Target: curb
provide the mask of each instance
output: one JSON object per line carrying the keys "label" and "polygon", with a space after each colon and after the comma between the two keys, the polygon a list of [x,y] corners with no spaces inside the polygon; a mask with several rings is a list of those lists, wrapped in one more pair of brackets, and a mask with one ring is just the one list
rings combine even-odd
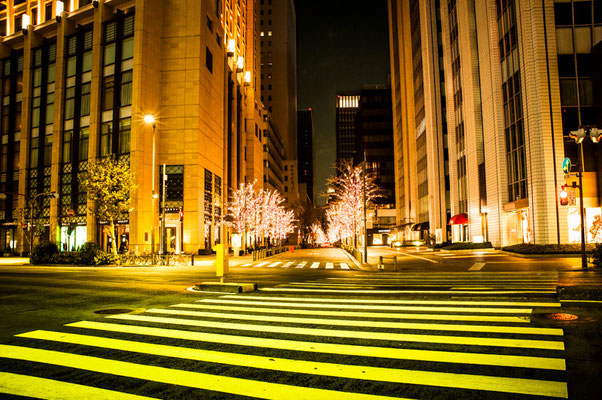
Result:
{"label": "curb", "polygon": [[238,293],[249,292],[257,290],[257,283],[233,283],[211,282],[202,282],[194,285],[194,290],[199,291],[221,292],[232,293]]}
{"label": "curb", "polygon": [[582,254],[578,253],[568,253],[570,254],[564,253],[543,253],[525,254],[506,251],[501,250],[500,253],[521,258],[580,258]]}
{"label": "curb", "polygon": [[573,286],[557,286],[557,296],[559,300],[583,300],[587,301],[596,300],[602,300],[602,289],[600,286],[586,285],[577,285]]}

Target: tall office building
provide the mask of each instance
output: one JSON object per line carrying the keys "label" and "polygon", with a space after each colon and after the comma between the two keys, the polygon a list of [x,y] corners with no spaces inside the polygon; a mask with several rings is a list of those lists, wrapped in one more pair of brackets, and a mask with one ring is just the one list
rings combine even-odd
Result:
{"label": "tall office building", "polygon": [[314,139],[314,135],[313,114],[311,108],[304,110],[298,110],[297,117],[297,155],[299,170],[298,178],[300,186],[304,184],[307,196],[313,204],[315,204],[314,191],[314,166],[315,162]]}
{"label": "tall office building", "polygon": [[[581,126],[589,128],[600,124],[600,100],[593,88],[599,78],[599,68],[591,68],[602,36],[602,5],[595,1],[544,1],[536,3],[511,0],[458,0],[440,2],[440,26],[445,84],[442,93],[446,102],[449,157],[452,240],[490,240],[496,247],[517,243],[561,243],[580,240],[571,233],[579,230],[576,206],[559,206],[557,191],[566,181],[560,168],[565,154],[578,164],[576,147],[567,134]],[[584,192],[587,232],[600,212],[600,149],[588,141],[584,143],[585,157]],[[390,0],[391,41],[411,29],[412,7],[418,7],[421,22],[432,26],[437,17],[427,12],[432,2]],[[401,84],[401,110],[412,103],[402,88],[413,79],[411,63],[403,62],[403,55],[412,51],[400,48],[397,62],[392,52],[392,69]],[[421,42],[422,60],[429,54],[428,43]],[[409,149],[402,156],[417,154]],[[588,233],[588,241],[599,240]],[[425,102],[433,94],[425,93]],[[395,121],[405,125],[403,117]],[[405,172],[406,161],[400,164]]]}
{"label": "tall office building", "polygon": [[397,215],[400,229],[405,239],[416,239],[418,235],[423,237],[430,232],[441,241],[448,241],[448,222],[450,218],[449,175],[447,125],[443,65],[440,61],[443,56],[439,0],[428,0],[396,1],[389,1],[390,50],[394,124],[396,176]]}
{"label": "tall office building", "polygon": [[261,73],[262,101],[265,106],[270,112],[274,123],[284,140],[286,151],[286,159],[295,161],[297,154],[296,148],[297,142],[296,130],[297,126],[297,91],[296,82],[297,78],[296,67],[296,18],[294,0],[260,0],[260,17],[261,59],[262,69]]}
{"label": "tall office building", "polygon": [[273,122],[269,111],[265,110],[264,113],[263,136],[264,171],[263,182],[264,189],[276,190],[284,194],[284,178],[288,180],[288,176],[284,174],[285,147],[279,132]]}
{"label": "tall office building", "polygon": [[[0,62],[3,91],[1,135],[0,190],[7,198],[0,201],[0,250],[25,251],[20,211],[33,200],[42,208],[37,216],[46,222],[46,238],[57,241],[62,249],[72,249],[88,241],[95,241],[106,247],[107,227],[89,211],[90,204],[77,179],[78,172],[84,171],[91,160],[111,155],[128,162],[137,184],[131,191],[132,208],[128,220],[120,221],[116,229],[120,239],[128,242],[131,250],[150,250],[153,241],[158,249],[160,204],[151,193],[162,193],[160,174],[167,174],[165,206],[166,250],[191,252],[210,247],[220,236],[220,226],[228,188],[255,176],[262,177],[262,148],[259,136],[261,117],[257,76],[260,72],[257,42],[256,2],[248,0],[202,0],[184,3],[177,0],[73,0],[64,2],[64,12],[56,15],[58,0],[25,0],[6,3],[0,10]],[[258,150],[260,161],[247,165],[248,156]],[[58,199],[48,199],[38,195],[50,191],[58,193]],[[144,123],[145,115],[154,115],[155,123]]]}
{"label": "tall office building", "polygon": [[344,161],[353,161],[355,156],[356,148],[356,116],[359,104],[359,94],[341,94],[337,95],[335,113],[336,111],[336,161],[337,165]]}

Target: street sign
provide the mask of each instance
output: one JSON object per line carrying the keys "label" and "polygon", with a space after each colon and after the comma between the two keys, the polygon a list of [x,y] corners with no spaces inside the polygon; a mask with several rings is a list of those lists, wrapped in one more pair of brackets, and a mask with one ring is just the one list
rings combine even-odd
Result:
{"label": "street sign", "polygon": [[562,163],[562,171],[566,174],[570,173],[571,167],[571,162],[569,158],[564,158],[564,159]]}

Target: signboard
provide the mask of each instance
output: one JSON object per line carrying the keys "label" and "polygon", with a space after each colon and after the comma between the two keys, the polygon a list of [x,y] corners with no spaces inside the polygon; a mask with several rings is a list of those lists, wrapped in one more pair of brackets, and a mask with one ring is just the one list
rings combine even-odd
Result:
{"label": "signboard", "polygon": [[571,169],[571,162],[569,158],[564,158],[563,162],[562,163],[562,170],[565,174],[569,174]]}

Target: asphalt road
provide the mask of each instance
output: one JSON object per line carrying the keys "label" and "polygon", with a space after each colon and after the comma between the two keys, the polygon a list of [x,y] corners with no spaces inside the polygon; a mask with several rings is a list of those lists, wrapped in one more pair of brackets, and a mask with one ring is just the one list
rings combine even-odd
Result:
{"label": "asphalt road", "polygon": [[[449,255],[404,250],[396,273],[389,264],[383,272],[360,269],[339,249],[315,249],[286,253],[264,260],[232,259],[230,281],[259,282],[259,292],[229,295],[187,291],[196,282],[215,279],[210,266],[125,268],[0,266],[0,389],[1,397],[50,398],[49,392],[59,393],[53,398],[250,398],[408,398],[417,399],[598,398],[595,383],[602,373],[601,302],[559,302],[555,288],[565,281],[598,285],[598,272],[573,271],[571,260],[516,260],[505,255],[453,253]],[[543,314],[566,312],[579,316],[574,322],[544,319]],[[393,251],[373,248],[371,258]]]}

